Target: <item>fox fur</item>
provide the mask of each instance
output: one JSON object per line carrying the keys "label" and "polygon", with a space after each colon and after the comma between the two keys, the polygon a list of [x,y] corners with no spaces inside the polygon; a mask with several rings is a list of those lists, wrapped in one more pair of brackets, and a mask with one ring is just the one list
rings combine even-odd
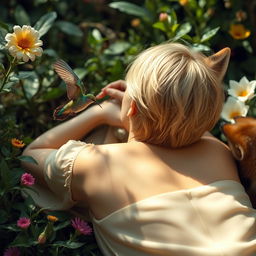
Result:
{"label": "fox fur", "polygon": [[229,146],[233,155],[237,161],[239,174],[242,183],[246,191],[249,196],[251,201],[254,208],[256,208],[256,119],[251,117],[235,117],[235,123],[227,123],[222,126],[222,130],[228,141]]}

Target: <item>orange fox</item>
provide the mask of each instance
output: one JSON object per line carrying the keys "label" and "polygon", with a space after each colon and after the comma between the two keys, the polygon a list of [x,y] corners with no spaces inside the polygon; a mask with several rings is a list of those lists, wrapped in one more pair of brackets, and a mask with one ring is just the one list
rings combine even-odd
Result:
{"label": "orange fox", "polygon": [[225,124],[222,126],[222,130],[227,139],[232,153],[238,162],[238,166],[241,182],[244,186],[246,191],[249,196],[251,201],[254,208],[256,208],[256,119],[249,117],[235,117],[235,124]]}

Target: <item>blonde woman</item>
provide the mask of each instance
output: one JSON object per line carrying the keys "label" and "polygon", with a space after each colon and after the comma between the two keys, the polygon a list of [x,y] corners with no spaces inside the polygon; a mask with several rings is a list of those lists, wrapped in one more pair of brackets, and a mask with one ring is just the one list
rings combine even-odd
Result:
{"label": "blonde woman", "polygon": [[[256,231],[255,212],[239,180],[234,161],[228,148],[222,143],[206,133],[213,128],[219,118],[223,102],[223,91],[221,82],[226,71],[231,51],[226,48],[209,57],[177,43],[166,43],[148,49],[141,53],[130,66],[124,82],[118,81],[106,86],[98,96],[98,99],[110,94],[115,101],[107,101],[102,104],[103,110],[95,105],[72,119],[61,124],[41,135],[25,149],[24,154],[34,157],[39,164],[24,163],[25,167],[37,178],[38,183],[35,188],[39,191],[39,196],[33,195],[38,204],[49,209],[69,209],[76,205],[88,209],[93,225],[96,238],[103,255],[116,255],[135,256],[154,255],[197,256],[224,255],[237,256],[256,255]],[[103,124],[125,128],[128,132],[128,141],[123,143],[113,143],[114,139],[108,136],[103,145],[95,145],[92,137],[87,137],[88,144],[80,141],[90,132]]]}

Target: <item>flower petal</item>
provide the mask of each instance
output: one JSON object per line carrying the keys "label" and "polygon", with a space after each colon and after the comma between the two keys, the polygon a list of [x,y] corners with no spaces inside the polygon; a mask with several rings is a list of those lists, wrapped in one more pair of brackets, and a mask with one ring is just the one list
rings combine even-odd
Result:
{"label": "flower petal", "polygon": [[5,36],[7,43],[5,46],[9,51],[12,56],[18,58],[16,59],[21,59],[26,62],[30,60],[34,61],[36,56],[40,57],[42,54],[43,50],[40,46],[44,45],[43,44],[42,40],[39,40],[40,34],[39,36],[39,32],[30,26],[26,25],[21,26],[23,27],[17,26],[13,26],[14,33],[10,33]]}

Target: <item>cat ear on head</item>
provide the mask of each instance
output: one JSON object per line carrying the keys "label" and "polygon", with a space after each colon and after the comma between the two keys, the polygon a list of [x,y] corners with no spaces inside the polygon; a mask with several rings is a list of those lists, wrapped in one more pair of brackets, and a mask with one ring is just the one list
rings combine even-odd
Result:
{"label": "cat ear on head", "polygon": [[231,52],[230,48],[225,48],[206,58],[206,61],[207,65],[217,72],[219,79],[222,80],[227,70],[229,62]]}

